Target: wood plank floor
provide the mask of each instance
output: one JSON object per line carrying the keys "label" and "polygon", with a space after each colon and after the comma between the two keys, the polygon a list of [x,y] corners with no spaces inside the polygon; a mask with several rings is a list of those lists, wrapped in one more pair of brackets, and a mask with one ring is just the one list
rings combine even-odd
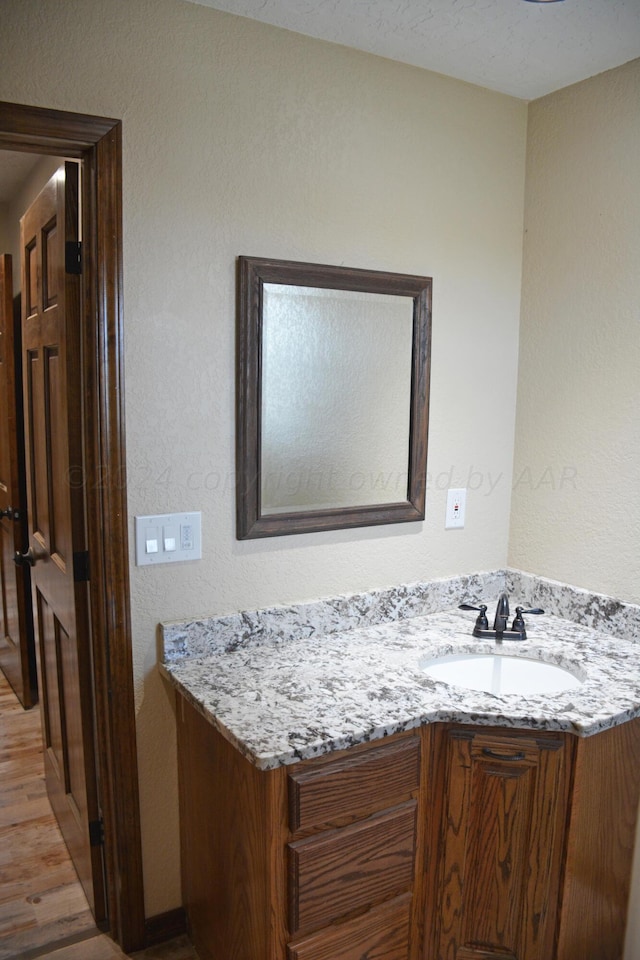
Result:
{"label": "wood plank floor", "polygon": [[[35,960],[44,956],[56,960],[114,960],[125,957],[110,938],[97,930],[47,798],[44,776],[39,708],[25,712],[0,670],[0,960]],[[199,960],[186,936],[135,954],[136,960]]]}

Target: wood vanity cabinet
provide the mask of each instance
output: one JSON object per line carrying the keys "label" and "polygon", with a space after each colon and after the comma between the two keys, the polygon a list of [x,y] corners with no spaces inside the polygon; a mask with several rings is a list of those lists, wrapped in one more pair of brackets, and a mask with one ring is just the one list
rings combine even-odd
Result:
{"label": "wood vanity cabinet", "polygon": [[640,721],[632,721],[584,740],[566,734],[439,723],[276,770],[258,771],[186,701],[178,697],[178,728],[183,895],[190,935],[202,960],[533,960],[621,960],[640,781]]}

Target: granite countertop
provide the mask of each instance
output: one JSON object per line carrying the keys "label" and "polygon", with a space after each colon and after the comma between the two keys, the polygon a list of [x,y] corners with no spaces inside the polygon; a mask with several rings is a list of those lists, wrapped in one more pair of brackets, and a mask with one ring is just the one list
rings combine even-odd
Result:
{"label": "granite countertop", "polygon": [[[250,630],[237,644],[226,638],[225,645],[176,650],[169,644],[161,670],[179,692],[258,768],[270,769],[437,721],[564,731],[586,737],[640,715],[640,643],[552,614],[526,618],[528,638],[522,642],[506,641],[501,645],[471,637],[475,615],[451,607],[420,615],[403,616],[324,632],[306,629],[301,635]],[[489,694],[432,680],[420,667],[428,657],[467,652],[495,652],[548,661],[565,667],[582,681],[580,688],[549,694]],[[175,634],[175,625],[165,625],[165,642]],[[229,635],[229,620],[220,620]]]}

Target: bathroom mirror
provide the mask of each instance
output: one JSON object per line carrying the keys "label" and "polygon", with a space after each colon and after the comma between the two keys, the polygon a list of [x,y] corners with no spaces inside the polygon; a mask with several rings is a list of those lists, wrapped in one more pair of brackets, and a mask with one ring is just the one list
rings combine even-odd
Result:
{"label": "bathroom mirror", "polygon": [[237,480],[237,538],[246,539],[424,519],[425,504],[431,320],[431,279],[426,277],[240,256],[238,266],[236,458]]}

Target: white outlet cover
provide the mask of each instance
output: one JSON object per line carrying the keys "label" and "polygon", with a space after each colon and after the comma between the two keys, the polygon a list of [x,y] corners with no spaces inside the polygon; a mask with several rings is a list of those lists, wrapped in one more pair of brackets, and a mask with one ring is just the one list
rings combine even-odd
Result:
{"label": "white outlet cover", "polygon": [[466,502],[466,488],[452,488],[448,490],[447,501],[445,524],[445,529],[460,529],[464,527]]}

